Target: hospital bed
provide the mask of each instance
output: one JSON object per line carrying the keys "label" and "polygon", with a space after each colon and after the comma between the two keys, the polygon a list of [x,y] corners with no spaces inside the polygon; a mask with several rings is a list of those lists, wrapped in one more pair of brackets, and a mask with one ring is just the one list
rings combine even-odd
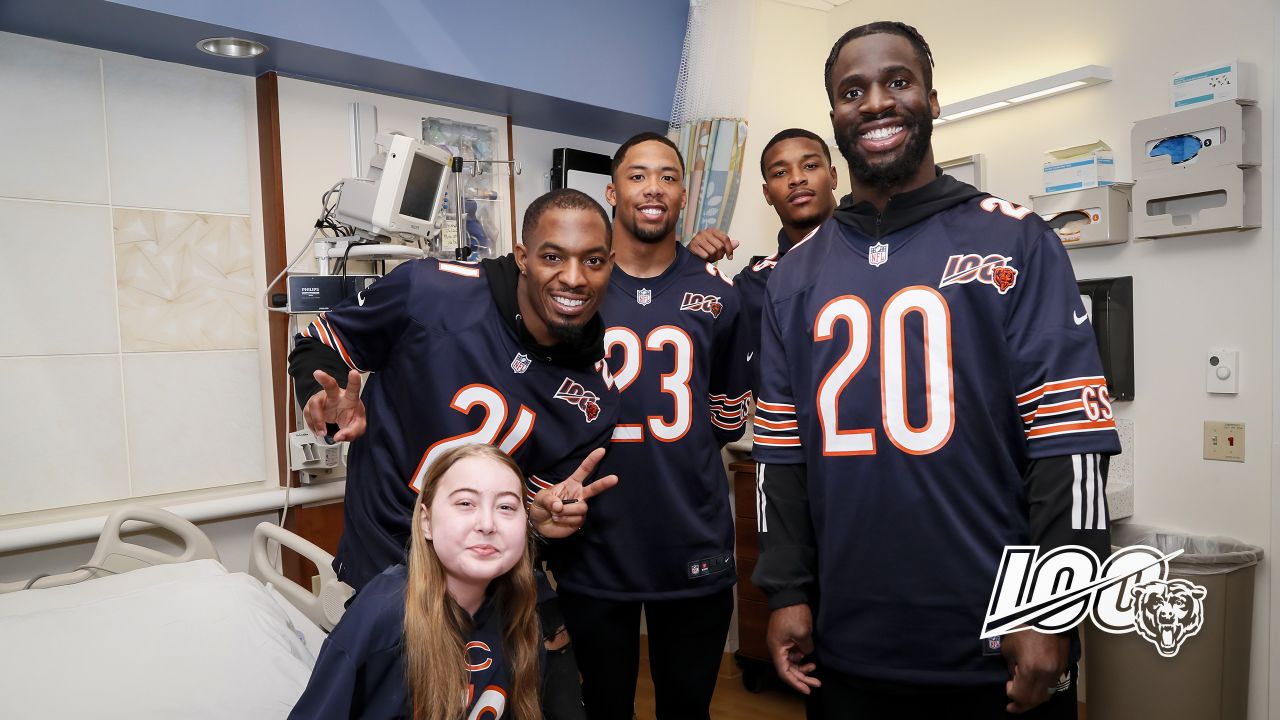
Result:
{"label": "hospital bed", "polygon": [[[338,581],[330,567],[331,556],[318,547],[275,525],[263,522],[255,529],[248,574],[227,572],[210,540],[193,524],[164,510],[130,505],[110,515],[90,561],[77,571],[0,585],[0,714],[7,718],[285,718],[304,688],[326,633],[340,618],[351,588]],[[312,593],[277,572],[270,556],[277,545],[287,546],[313,562],[321,573],[317,592]],[[182,552],[170,554],[123,540],[122,525],[137,520],[168,530],[181,540]]]}

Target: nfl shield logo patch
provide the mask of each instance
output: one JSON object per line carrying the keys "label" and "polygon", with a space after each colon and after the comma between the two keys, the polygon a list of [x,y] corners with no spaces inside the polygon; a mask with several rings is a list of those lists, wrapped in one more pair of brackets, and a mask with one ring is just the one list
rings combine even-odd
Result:
{"label": "nfl shield logo patch", "polygon": [[878,243],[870,247],[868,258],[869,264],[874,267],[878,267],[886,263],[888,259],[888,245],[885,243]]}
{"label": "nfl shield logo patch", "polygon": [[646,289],[640,289],[636,291],[636,300],[639,305],[646,306],[650,304],[652,299],[652,293],[650,289],[644,288]]}
{"label": "nfl shield logo patch", "polygon": [[517,374],[522,374],[527,371],[531,364],[529,357],[523,353],[518,353],[511,363],[512,370]]}

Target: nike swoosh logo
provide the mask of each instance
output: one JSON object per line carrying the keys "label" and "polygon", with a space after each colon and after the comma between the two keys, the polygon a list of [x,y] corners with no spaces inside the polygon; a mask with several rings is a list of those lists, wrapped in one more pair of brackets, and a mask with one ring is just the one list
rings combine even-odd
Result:
{"label": "nike swoosh logo", "polygon": [[1076,325],[1080,325],[1084,323],[1088,318],[1087,313],[1079,316],[1075,315],[1073,311],[1073,319]]}
{"label": "nike swoosh logo", "polygon": [[357,294],[357,301],[359,306],[363,306],[365,303],[365,299],[364,292],[362,291]]}
{"label": "nike swoosh logo", "polygon": [[751,361],[754,355],[754,352],[749,352],[746,357],[746,361],[749,362]]}

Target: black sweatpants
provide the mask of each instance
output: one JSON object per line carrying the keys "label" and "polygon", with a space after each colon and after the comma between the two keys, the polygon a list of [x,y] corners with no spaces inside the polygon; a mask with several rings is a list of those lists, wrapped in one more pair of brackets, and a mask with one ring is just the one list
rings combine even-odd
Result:
{"label": "black sweatpants", "polygon": [[632,720],[639,664],[640,615],[643,606],[648,632],[651,675],[655,686],[657,720],[709,718],[709,709],[726,640],[733,607],[733,587],[729,587],[707,596],[687,599],[643,602],[603,600],[574,593],[562,587],[557,591],[583,679],[583,697],[590,720]]}
{"label": "black sweatpants", "polygon": [[1015,715],[1007,713],[1005,709],[1009,701],[1004,684],[966,688],[950,688],[920,687],[856,678],[819,668],[819,677],[822,681],[821,700],[826,718],[838,718],[887,720],[891,719],[984,720],[1002,720],[1016,718],[1023,720],[1075,720],[1077,716],[1077,668],[1072,666],[1068,685],[1057,691],[1044,703],[1023,714]]}

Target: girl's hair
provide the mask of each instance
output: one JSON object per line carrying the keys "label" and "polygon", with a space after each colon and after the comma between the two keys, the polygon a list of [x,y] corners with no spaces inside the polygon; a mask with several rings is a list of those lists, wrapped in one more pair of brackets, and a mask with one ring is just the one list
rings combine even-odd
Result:
{"label": "girl's hair", "polygon": [[[447,593],[445,568],[422,530],[422,514],[428,513],[443,475],[460,460],[473,457],[489,458],[510,469],[522,486],[516,492],[523,496],[523,473],[508,455],[489,444],[468,444],[445,451],[430,465],[413,512],[405,601],[404,646],[406,678],[415,720],[456,720],[465,716],[469,675],[465,645],[472,629],[470,615]],[[509,664],[512,684],[507,697],[509,717],[518,720],[538,720],[542,717],[539,698],[540,672],[538,664],[541,635],[536,609],[537,592],[533,571],[530,544],[526,539],[521,558],[513,568],[491,582],[492,599],[504,625],[503,650]]]}

